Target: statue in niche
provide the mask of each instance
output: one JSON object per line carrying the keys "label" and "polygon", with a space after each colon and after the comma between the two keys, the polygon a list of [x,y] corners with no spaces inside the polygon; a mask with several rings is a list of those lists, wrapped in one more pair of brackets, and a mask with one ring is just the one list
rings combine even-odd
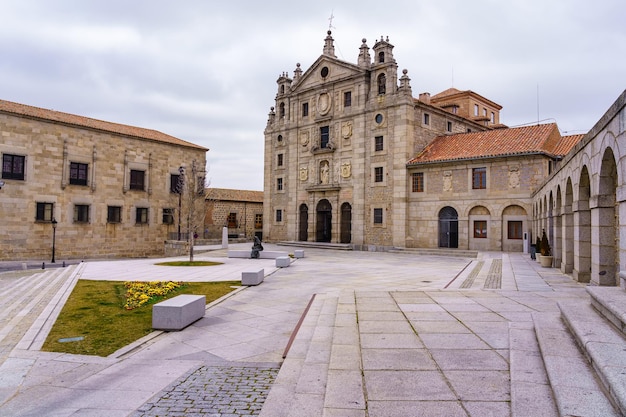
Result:
{"label": "statue in niche", "polygon": [[330,174],[329,165],[328,161],[322,161],[320,165],[320,183],[323,184],[329,184],[329,178]]}

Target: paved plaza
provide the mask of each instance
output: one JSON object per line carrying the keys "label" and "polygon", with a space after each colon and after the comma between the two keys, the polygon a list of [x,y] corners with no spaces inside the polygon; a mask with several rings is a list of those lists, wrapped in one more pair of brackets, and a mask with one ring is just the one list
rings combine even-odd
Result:
{"label": "paved plaza", "polygon": [[[276,268],[274,260],[229,259],[220,247],[201,247],[195,259],[223,261],[221,266],[192,268],[155,266],[156,259],[105,261],[89,261],[57,269],[0,273],[0,416],[186,416],[337,417],[498,416],[617,415],[598,389],[587,387],[586,405],[573,400],[566,412],[557,407],[535,335],[536,325],[558,330],[560,325],[558,303],[588,303],[586,288],[553,268],[543,268],[522,253],[480,253],[476,259],[399,253],[365,252],[305,248],[305,258],[294,259],[288,268]],[[242,271],[263,267],[266,281],[256,287],[242,287],[207,308],[205,317],[179,332],[156,332],[106,358],[45,352],[39,350],[55,317],[77,279],[219,281],[240,279]],[[557,342],[564,352],[562,359],[576,365],[575,344],[565,336]],[[266,250],[293,252],[293,248],[264,244]],[[249,249],[250,244],[231,245],[231,249]]]}

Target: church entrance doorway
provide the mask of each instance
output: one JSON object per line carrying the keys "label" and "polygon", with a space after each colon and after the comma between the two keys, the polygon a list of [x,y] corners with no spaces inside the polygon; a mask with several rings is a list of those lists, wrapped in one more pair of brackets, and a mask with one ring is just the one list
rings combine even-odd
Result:
{"label": "church entrance doorway", "polygon": [[458,213],[453,207],[447,206],[440,210],[439,215],[439,247],[446,248],[458,248]]}
{"label": "church entrance doorway", "polygon": [[316,229],[316,242],[331,242],[332,230],[332,207],[329,201],[324,199],[318,203],[316,211],[317,216]]}

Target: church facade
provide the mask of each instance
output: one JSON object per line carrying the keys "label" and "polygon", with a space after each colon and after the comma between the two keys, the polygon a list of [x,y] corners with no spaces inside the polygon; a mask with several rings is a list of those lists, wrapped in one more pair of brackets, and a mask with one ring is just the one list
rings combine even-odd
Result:
{"label": "church facade", "polygon": [[335,57],[333,39],[329,30],[322,54],[305,72],[298,63],[292,78],[285,72],[277,79],[277,92],[265,131],[264,212],[263,236],[266,241],[307,241],[345,243],[362,250],[383,250],[395,247],[443,247],[485,250],[523,250],[524,237],[530,240],[532,204],[531,194],[556,165],[572,139],[562,138],[555,124],[510,129],[500,123],[500,105],[472,91],[447,90],[431,97],[427,92],[414,97],[407,69],[399,73],[389,38],[377,40],[371,49],[363,38],[356,63],[346,62]]}

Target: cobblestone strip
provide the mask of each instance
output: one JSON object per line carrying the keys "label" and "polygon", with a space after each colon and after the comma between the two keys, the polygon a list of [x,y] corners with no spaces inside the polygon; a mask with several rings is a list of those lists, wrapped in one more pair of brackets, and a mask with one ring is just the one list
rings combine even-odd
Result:
{"label": "cobblestone strip", "polygon": [[468,276],[461,285],[460,288],[471,288],[473,284],[475,279],[484,265],[484,261],[479,261]]}
{"label": "cobblestone strip", "polygon": [[229,417],[258,416],[275,378],[279,370],[279,366],[273,367],[257,367],[234,365],[204,366],[190,372],[164,390],[151,401],[145,404],[132,414],[132,417],[180,416]]}
{"label": "cobblestone strip", "polygon": [[487,278],[484,285],[484,289],[501,289],[502,273],[502,259],[493,259]]}

